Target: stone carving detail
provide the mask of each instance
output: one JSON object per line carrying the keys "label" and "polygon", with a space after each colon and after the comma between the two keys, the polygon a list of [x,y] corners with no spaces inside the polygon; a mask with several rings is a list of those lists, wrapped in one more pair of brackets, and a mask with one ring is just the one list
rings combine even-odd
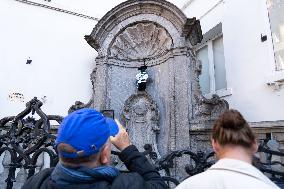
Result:
{"label": "stone carving detail", "polygon": [[93,96],[86,105],[85,103],[84,103],[80,101],[76,101],[74,105],[73,105],[69,108],[68,113],[69,114],[77,110],[84,108],[90,108],[92,106],[93,102]]}
{"label": "stone carving detail", "polygon": [[156,104],[153,100],[150,95],[143,91],[136,94],[132,95],[126,100],[124,108],[122,114],[122,119],[127,129],[131,140],[133,144],[135,144],[140,151],[144,151],[144,144],[151,144],[155,152],[158,152],[157,147],[157,141],[156,136],[160,129],[158,125],[159,116],[158,109]]}
{"label": "stone carving detail", "polygon": [[[157,136],[158,138],[159,154],[166,154],[170,150],[178,150],[188,145],[205,146],[198,141],[192,142],[191,138],[193,129],[206,129],[211,127],[214,120],[226,105],[222,100],[212,99],[214,101],[203,99],[198,82],[201,65],[191,47],[202,40],[202,33],[199,21],[195,18],[188,19],[180,9],[171,3],[164,0],[129,0],[117,6],[102,17],[86,40],[98,53],[96,60],[96,66],[91,75],[91,79],[93,86],[93,93],[94,107],[101,109],[112,109],[116,112],[122,112],[122,120],[127,128],[133,143],[143,152],[145,144],[151,144],[154,151],[157,151]],[[144,91],[135,92],[134,78],[136,73],[136,69],[142,66],[147,66],[149,77],[152,81],[147,87],[147,92],[153,96],[151,97]],[[174,174],[182,175],[181,167],[188,161],[181,159],[175,165]],[[157,134],[161,128],[161,134]],[[156,102],[159,108],[159,115],[157,107]],[[143,63],[147,60],[146,65]]]}
{"label": "stone carving detail", "polygon": [[198,116],[199,116],[206,120],[207,119],[213,120],[217,119],[219,115],[223,113],[225,110],[229,109],[229,105],[227,101],[220,98],[218,95],[214,94],[211,99],[207,99],[204,97],[203,96],[200,100]]}
{"label": "stone carving detail", "polygon": [[229,109],[229,105],[227,101],[220,98],[218,95],[214,94],[211,99],[209,99],[203,98],[202,101],[204,105],[205,103],[206,108],[202,113],[205,115],[210,115],[214,117],[218,117],[222,112],[228,109]]}
{"label": "stone carving detail", "polygon": [[100,48],[100,47],[97,41],[94,39],[89,35],[85,35],[84,38],[90,46],[96,49]]}
{"label": "stone carving detail", "polygon": [[111,56],[119,59],[132,60],[139,60],[147,58],[147,59],[160,56],[166,52],[171,48],[172,44],[172,40],[170,36],[167,31],[163,28],[158,26],[153,23],[139,23],[125,29],[122,33],[118,35],[111,46],[110,51]]}
{"label": "stone carving detail", "polygon": [[197,20],[194,16],[194,18],[187,19],[187,20],[184,26],[183,31],[183,35],[190,40],[191,45],[195,45],[201,42],[203,38],[200,22],[201,21]]}
{"label": "stone carving detail", "polygon": [[[195,81],[194,84],[194,89],[193,91],[194,95],[193,114],[193,119],[189,122],[191,122],[191,128],[198,127],[207,128],[208,125],[211,128],[214,122],[218,117],[221,114],[226,110],[229,109],[229,105],[227,101],[223,99],[220,98],[217,94],[213,94],[211,98],[209,99],[205,98],[202,94],[200,88],[199,81],[199,77],[201,73],[202,67],[201,61],[200,61],[193,57],[192,61],[194,66],[193,67],[193,73]],[[199,124],[197,125],[194,124]]]}

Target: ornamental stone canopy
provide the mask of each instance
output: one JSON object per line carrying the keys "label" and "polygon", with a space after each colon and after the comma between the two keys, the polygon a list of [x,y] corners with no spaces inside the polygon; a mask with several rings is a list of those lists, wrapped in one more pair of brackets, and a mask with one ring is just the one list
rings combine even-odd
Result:
{"label": "ornamental stone canopy", "polygon": [[[115,7],[102,17],[93,30],[90,35],[86,35],[85,38],[89,45],[97,51],[96,66],[91,75],[91,79],[93,86],[93,107],[99,110],[114,110],[115,117],[122,121],[128,130],[132,141],[141,150],[146,143],[152,145],[159,157],[170,152],[199,142],[190,140],[190,128],[211,124],[221,112],[228,108],[228,103],[216,96],[211,100],[206,99],[202,96],[199,85],[199,77],[201,65],[191,47],[202,41],[202,33],[199,20],[192,18],[187,18],[181,10],[169,2],[162,0],[129,0]],[[146,66],[148,76],[146,90],[138,91],[135,77],[140,66]],[[177,167],[183,167],[186,161],[181,159]],[[180,177],[184,171],[180,168]],[[205,144],[197,144],[203,146]]]}

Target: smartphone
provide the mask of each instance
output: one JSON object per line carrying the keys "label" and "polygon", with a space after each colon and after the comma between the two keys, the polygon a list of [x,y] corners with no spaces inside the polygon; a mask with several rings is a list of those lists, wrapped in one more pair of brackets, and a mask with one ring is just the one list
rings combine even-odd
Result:
{"label": "smartphone", "polygon": [[114,119],[114,110],[102,110],[101,112],[104,116],[109,118]]}

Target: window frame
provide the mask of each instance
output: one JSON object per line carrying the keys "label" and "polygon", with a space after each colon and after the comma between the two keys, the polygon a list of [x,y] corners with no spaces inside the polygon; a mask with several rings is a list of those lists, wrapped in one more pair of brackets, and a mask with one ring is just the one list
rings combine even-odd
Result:
{"label": "window frame", "polygon": [[[274,62],[275,67],[274,68],[276,72],[283,72],[284,74],[284,68],[279,68],[279,66],[277,62],[276,51],[276,45],[273,38],[274,38],[273,35],[272,27],[271,23],[271,21],[272,23],[270,14],[269,10],[268,3],[269,0],[265,0],[265,5],[267,13],[268,20],[270,32],[270,34],[272,45],[273,50]],[[283,44],[284,42],[284,41],[282,42]]]}
{"label": "window frame", "polygon": [[273,35],[271,27],[271,22],[268,7],[268,3],[267,5],[268,0],[263,0],[262,3],[263,11],[265,16],[266,28],[267,33],[269,33],[269,41],[268,45],[269,51],[269,59],[271,62],[271,71],[266,77],[266,84],[271,85],[269,86],[274,86],[276,91],[277,90],[281,88],[278,87],[284,84],[284,70],[279,69],[278,71],[277,66],[277,65],[275,53],[275,46],[273,40]]}
{"label": "window frame", "polygon": [[[203,96],[210,99],[215,94],[216,94],[220,97],[224,97],[227,96],[232,95],[232,88],[230,88],[228,87],[227,78],[227,71],[225,72],[226,78],[226,83],[227,87],[222,89],[216,90],[215,68],[214,63],[213,42],[213,41],[221,37],[223,38],[223,34],[224,33],[220,32],[213,37],[202,43],[194,49],[197,55],[197,51],[201,49],[206,46],[207,46],[208,51],[208,55],[209,73],[210,82],[209,84],[210,92],[206,94],[203,94]],[[225,71],[226,69],[226,60],[225,62]]]}

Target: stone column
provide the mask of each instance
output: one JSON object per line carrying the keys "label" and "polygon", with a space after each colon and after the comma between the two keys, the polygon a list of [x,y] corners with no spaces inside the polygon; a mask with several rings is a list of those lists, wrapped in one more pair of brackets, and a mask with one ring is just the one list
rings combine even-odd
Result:
{"label": "stone column", "polygon": [[94,99],[93,105],[94,103],[94,108],[98,110],[105,109],[106,107],[107,86],[107,63],[106,65],[107,60],[104,58],[97,58],[96,61],[97,64],[93,71],[91,75],[91,79],[93,87],[94,95]]}

